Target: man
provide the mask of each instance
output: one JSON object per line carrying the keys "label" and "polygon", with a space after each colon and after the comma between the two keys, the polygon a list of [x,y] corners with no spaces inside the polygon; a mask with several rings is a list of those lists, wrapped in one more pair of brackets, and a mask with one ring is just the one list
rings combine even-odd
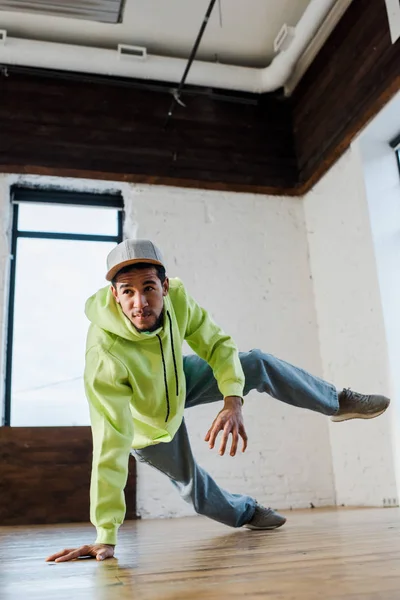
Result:
{"label": "man", "polygon": [[[113,249],[107,258],[109,286],[100,290],[87,301],[86,314],[91,322],[88,334],[85,371],[85,386],[90,408],[93,439],[93,459],[91,485],[91,520],[97,530],[96,543],[76,549],[66,549],[47,558],[61,563],[87,554],[101,560],[113,556],[119,528],[125,517],[124,488],[126,484],[129,454],[132,450],[138,460],[147,463],[167,475],[185,500],[193,505],[196,512],[233,527],[245,526],[251,529],[274,529],[284,524],[286,519],[271,509],[262,507],[251,497],[223,491],[194,460],[183,417],[184,408],[222,400],[224,404],[204,439],[214,448],[218,434],[222,431],[219,453],[224,454],[231,434],[230,455],[235,456],[241,437],[243,453],[248,445],[242,413],[243,398],[252,388],[290,404],[320,412],[338,421],[354,418],[371,418],[383,414],[390,402],[383,396],[358,394],[347,389],[339,393],[333,386],[296,367],[258,350],[239,354],[233,340],[222,331],[188,293],[180,280],[167,278],[161,253],[150,240],[126,240]],[[183,357],[181,344],[185,339],[197,355]]]}

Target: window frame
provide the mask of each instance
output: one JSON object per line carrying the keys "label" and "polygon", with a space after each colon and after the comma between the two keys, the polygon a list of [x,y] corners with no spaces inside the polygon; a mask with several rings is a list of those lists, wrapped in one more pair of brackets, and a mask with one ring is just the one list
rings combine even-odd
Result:
{"label": "window frame", "polygon": [[398,167],[399,169],[399,175],[400,173],[400,134],[396,136],[390,143],[391,148],[394,150],[396,155]]}
{"label": "window frame", "polygon": [[[68,191],[56,189],[27,188],[14,185],[11,189],[10,199],[12,207],[11,245],[8,285],[8,311],[7,318],[5,368],[2,426],[11,427],[11,404],[13,347],[15,294],[18,238],[26,238],[85,241],[102,242],[114,242],[118,244],[123,241],[124,206],[122,194],[118,192],[114,193],[103,193]],[[30,231],[18,230],[19,205],[24,203],[66,205],[78,207],[111,208],[117,210],[117,232],[115,236],[107,235]]]}

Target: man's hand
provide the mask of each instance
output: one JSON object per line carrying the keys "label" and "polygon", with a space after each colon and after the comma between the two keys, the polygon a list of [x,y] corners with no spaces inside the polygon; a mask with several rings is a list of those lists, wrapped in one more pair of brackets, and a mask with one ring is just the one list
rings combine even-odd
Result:
{"label": "man's hand", "polygon": [[85,545],[75,549],[65,549],[48,557],[45,562],[50,562],[55,561],[56,563],[70,561],[82,557],[93,557],[100,561],[114,556],[114,546],[105,544],[94,544],[90,545]]}
{"label": "man's hand", "polygon": [[244,425],[242,413],[242,398],[235,396],[230,396],[225,398],[225,403],[224,407],[217,416],[207,434],[204,440],[209,442],[210,449],[214,448],[216,439],[220,431],[223,431],[223,434],[219,451],[219,455],[224,455],[229,436],[232,433],[232,441],[230,455],[235,457],[238,445],[239,434],[243,441],[242,452],[245,452],[247,445],[247,436]]}

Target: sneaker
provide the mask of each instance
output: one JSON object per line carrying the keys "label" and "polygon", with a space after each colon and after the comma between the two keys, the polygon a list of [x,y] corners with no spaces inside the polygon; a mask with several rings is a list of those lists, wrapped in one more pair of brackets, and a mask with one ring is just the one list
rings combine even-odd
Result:
{"label": "sneaker", "polygon": [[377,417],[384,413],[390,404],[389,398],[381,395],[366,395],[355,392],[347,388],[338,394],[339,404],[339,409],[331,418],[332,421],[337,422],[353,419],[355,418],[368,419]]}
{"label": "sneaker", "polygon": [[243,526],[252,530],[271,530],[280,527],[285,524],[286,518],[281,515],[270,508],[266,508],[258,504],[256,504],[255,512],[251,520]]}

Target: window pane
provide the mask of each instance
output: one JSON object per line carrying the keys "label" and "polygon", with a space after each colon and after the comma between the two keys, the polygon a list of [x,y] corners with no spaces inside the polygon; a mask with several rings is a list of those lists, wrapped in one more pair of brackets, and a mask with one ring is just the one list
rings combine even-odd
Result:
{"label": "window pane", "polygon": [[117,210],[108,208],[79,207],[48,204],[39,204],[19,203],[18,230],[23,231],[54,232],[61,233],[72,233],[87,234],[110,235],[114,236],[118,235]]}
{"label": "window pane", "polygon": [[89,414],[83,386],[83,376],[86,335],[89,323],[83,311],[86,299],[108,282],[104,279],[106,256],[115,243],[33,239],[21,238],[18,240],[16,274],[12,386],[11,403],[11,426],[89,425]]}

